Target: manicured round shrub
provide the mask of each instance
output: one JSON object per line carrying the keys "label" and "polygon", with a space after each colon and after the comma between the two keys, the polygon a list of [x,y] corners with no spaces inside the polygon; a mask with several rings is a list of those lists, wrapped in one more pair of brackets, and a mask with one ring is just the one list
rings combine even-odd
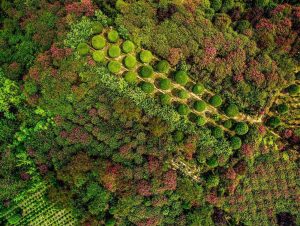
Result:
{"label": "manicured round shrub", "polygon": [[267,121],[267,125],[271,127],[275,128],[280,125],[281,122],[279,118],[275,116],[270,117]]}
{"label": "manicured round shrub", "polygon": [[121,53],[121,49],[118,47],[120,46],[114,45],[110,47],[108,51],[108,55],[113,58],[115,58],[119,57]]}
{"label": "manicured round shrub", "polygon": [[239,112],[238,106],[235,104],[230,104],[225,110],[225,114],[229,117],[235,117]]}
{"label": "manicured round shrub", "polygon": [[124,78],[126,82],[131,83],[136,83],[137,81],[137,73],[136,73],[132,71],[128,71],[127,73],[126,71]]}
{"label": "manicured round shrub", "polygon": [[279,105],[278,104],[277,109],[278,113],[283,114],[287,113],[289,109],[288,105],[284,103]]}
{"label": "manicured round shrub", "polygon": [[170,95],[162,93],[159,98],[160,98],[160,101],[162,105],[169,105],[171,103],[171,99]]}
{"label": "manicured round shrub", "polygon": [[163,90],[167,90],[171,88],[171,82],[170,80],[166,78],[163,78],[159,80],[159,88]]}
{"label": "manicured round shrub", "polygon": [[216,12],[220,10],[222,6],[222,0],[210,0],[210,7],[216,11]]}
{"label": "manicured round shrub", "polygon": [[119,62],[115,61],[112,61],[108,63],[108,70],[111,72],[116,74],[116,73],[120,72],[121,68],[121,64]]}
{"label": "manicured round shrub", "polygon": [[194,85],[192,89],[192,92],[196,94],[200,94],[204,92],[205,89],[203,85],[204,84],[198,83]]}
{"label": "manicured round shrub", "polygon": [[154,90],[154,85],[152,83],[148,82],[142,82],[141,89],[146,93],[152,93]]}
{"label": "manicured round shrub", "polygon": [[85,43],[81,43],[77,46],[77,50],[80,55],[84,55],[88,54],[90,50],[89,46]]}
{"label": "manicured round shrub", "polygon": [[119,35],[117,31],[113,30],[112,30],[108,33],[108,37],[107,35],[109,41],[113,43],[117,42],[119,39]]}
{"label": "manicured round shrub", "polygon": [[130,55],[129,55],[127,56],[126,56],[124,60],[124,64],[126,68],[131,69],[135,67],[137,62],[136,58],[134,56]]}
{"label": "manicured round shrub", "polygon": [[177,95],[179,95],[177,96],[181,99],[187,99],[188,97],[189,96],[187,91],[185,90],[179,90]]}
{"label": "manicured round shrub", "polygon": [[92,29],[93,34],[97,34],[101,33],[103,29],[103,25],[99,22],[93,22]]}
{"label": "manicured round shrub", "polygon": [[214,95],[214,96],[210,98],[209,102],[212,106],[217,107],[221,106],[223,101],[222,100],[221,96],[219,95]]}
{"label": "manicured round shrub", "polygon": [[170,68],[170,66],[168,62],[169,61],[163,60],[162,60],[158,62],[156,66],[156,70],[161,73],[168,73]]}
{"label": "manicured round shrub", "polygon": [[143,50],[142,52],[141,50],[139,57],[140,55],[140,58],[141,62],[146,63],[152,62],[151,61],[153,57],[152,53],[148,50]]}
{"label": "manicured round shrub", "polygon": [[153,68],[151,66],[147,65],[148,66],[142,66],[139,71],[140,76],[144,78],[148,78],[152,77],[153,73]]}
{"label": "manicured round shrub", "polygon": [[93,37],[92,40],[92,44],[93,48],[98,49],[103,49],[105,47],[106,43],[106,41],[104,37],[100,35],[97,35]]}
{"label": "manicured round shrub", "polygon": [[201,112],[205,110],[206,109],[206,105],[205,101],[201,100],[197,101],[195,101],[194,105],[194,109],[199,112]]}
{"label": "manicured round shrub", "polygon": [[206,124],[206,120],[205,117],[201,116],[197,116],[196,120],[196,124],[199,126],[202,126]]}
{"label": "manicured round shrub", "polygon": [[232,126],[232,120],[229,119],[225,121],[223,125],[225,128],[230,129]]}
{"label": "manicured round shrub", "polygon": [[184,104],[180,104],[177,109],[178,113],[181,115],[187,115],[189,112],[189,107],[188,106]]}
{"label": "manicured round shrub", "polygon": [[233,150],[237,150],[237,149],[241,148],[242,142],[242,141],[239,137],[235,136],[233,136],[232,138],[231,136],[230,143],[230,144]]}
{"label": "manicured round shrub", "polygon": [[186,85],[189,79],[189,78],[186,71],[179,70],[181,71],[177,71],[175,74],[175,77],[174,78],[177,83],[184,86],[185,85]]}
{"label": "manicured round shrub", "polygon": [[218,166],[218,159],[216,155],[214,155],[208,159],[206,163],[207,163],[207,165],[214,168]]}
{"label": "manicured round shrub", "polygon": [[219,184],[220,180],[219,176],[215,175],[210,175],[207,179],[206,184],[208,188],[217,187]]}
{"label": "manicured round shrub", "polygon": [[174,141],[176,142],[180,142],[184,139],[184,135],[183,132],[179,131],[176,131],[174,135],[173,136]]}
{"label": "manicured round shrub", "polygon": [[103,62],[105,59],[105,53],[101,50],[97,50],[92,53],[92,57],[95,62]]}
{"label": "manicured round shrub", "polygon": [[218,127],[214,127],[212,130],[212,134],[216,139],[224,137],[224,132],[222,128]]}
{"label": "manicured round shrub", "polygon": [[237,135],[244,135],[248,132],[249,128],[247,124],[248,123],[242,122],[238,122],[235,127],[235,131]]}
{"label": "manicured round shrub", "polygon": [[300,91],[300,87],[298,85],[294,84],[292,86],[291,84],[288,88],[288,91],[290,95],[295,95],[299,93]]}
{"label": "manicured round shrub", "polygon": [[129,40],[126,40],[122,45],[122,49],[124,53],[130,53],[134,50],[135,46],[133,42]]}

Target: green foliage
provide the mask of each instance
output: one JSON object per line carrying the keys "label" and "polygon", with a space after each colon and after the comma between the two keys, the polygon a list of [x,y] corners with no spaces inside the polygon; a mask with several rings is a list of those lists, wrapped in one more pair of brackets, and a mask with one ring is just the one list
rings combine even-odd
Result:
{"label": "green foliage", "polygon": [[130,53],[134,51],[135,47],[134,43],[132,41],[128,40],[127,39],[124,43],[123,41],[122,48],[123,52],[126,53]]}
{"label": "green foliage", "polygon": [[277,107],[277,109],[278,113],[283,114],[287,113],[289,110],[289,108],[287,104],[283,103],[281,105],[280,103]]}
{"label": "green foliage", "polygon": [[158,62],[156,66],[156,70],[161,73],[165,73],[165,74],[169,72],[170,68],[170,66],[168,62],[169,61],[163,60],[162,60]]}
{"label": "green foliage", "polygon": [[234,6],[234,0],[223,0],[222,8],[222,12],[227,12],[233,8]]}
{"label": "green foliage", "polygon": [[216,11],[219,11],[221,9],[222,5],[222,0],[210,0],[210,4],[211,8],[212,8]]}
{"label": "green foliage", "polygon": [[180,99],[187,99],[189,96],[188,92],[185,90],[178,90],[178,93],[177,94]]}
{"label": "green foliage", "polygon": [[219,176],[215,175],[211,175],[207,178],[206,185],[209,189],[210,188],[217,187],[219,184],[220,180]]}
{"label": "green foliage", "polygon": [[36,93],[38,90],[38,88],[35,82],[30,80],[28,81],[26,81],[24,85],[24,90],[28,95],[32,95]]}
{"label": "green foliage", "polygon": [[177,71],[175,74],[175,77],[174,78],[177,83],[184,86],[185,85],[186,85],[189,80],[189,78],[186,71],[179,70],[181,71]]}
{"label": "green foliage", "polygon": [[218,127],[214,127],[212,130],[212,135],[217,139],[224,137],[224,132],[222,128]]}
{"label": "green foliage", "polygon": [[167,78],[161,78],[163,79],[159,79],[159,88],[163,90],[167,90],[171,88],[171,81]]}
{"label": "green foliage", "polygon": [[105,52],[101,50],[95,50],[97,51],[93,51],[92,56],[93,60],[97,62],[103,62],[105,59]]}
{"label": "green foliage", "polygon": [[104,48],[106,44],[106,40],[105,37],[104,37],[101,35],[97,35],[93,37],[92,40],[92,46],[96,49],[102,49]]}
{"label": "green foliage", "polygon": [[291,84],[288,88],[288,91],[290,95],[296,95],[300,93],[300,89],[299,85],[294,84],[292,86]]}
{"label": "green foliage", "polygon": [[262,8],[268,5],[269,4],[269,0],[255,0],[255,6],[259,7],[263,7]]}
{"label": "green foliage", "polygon": [[235,127],[235,131],[237,135],[244,135],[248,133],[249,129],[248,125],[246,124],[248,123],[242,122],[238,122]]}
{"label": "green foliage", "polygon": [[15,214],[11,216],[8,218],[8,223],[11,225],[15,225],[19,223],[21,219],[21,215],[17,214]]}
{"label": "green foliage", "polygon": [[119,62],[115,61],[112,61],[108,63],[108,70],[113,73],[116,74],[120,72],[121,68],[121,64]]}
{"label": "green foliage", "polygon": [[177,108],[178,113],[181,115],[187,115],[189,112],[189,107],[187,105],[183,104],[179,104],[179,106]]}
{"label": "green foliage", "polygon": [[131,83],[137,83],[137,73],[132,71],[128,71],[127,73],[126,71],[124,78],[126,82]]}
{"label": "green foliage", "polygon": [[79,54],[83,56],[88,54],[90,50],[89,46],[85,43],[81,43],[77,46],[77,50]]}
{"label": "green foliage", "polygon": [[209,101],[209,102],[212,106],[217,107],[221,106],[223,101],[222,100],[221,96],[219,95],[215,95],[211,97]]}
{"label": "green foliage", "polygon": [[119,39],[119,35],[117,31],[114,30],[110,30],[112,31],[109,31],[107,38],[108,38],[109,42],[116,43]]}
{"label": "green foliage", "polygon": [[216,155],[213,156],[206,161],[208,162],[206,162],[208,166],[214,168],[218,166],[218,159]]}
{"label": "green foliage", "polygon": [[225,110],[225,114],[229,117],[234,117],[238,115],[239,114],[239,110],[237,105],[235,104],[230,104]]}
{"label": "green foliage", "polygon": [[153,92],[154,90],[154,85],[152,83],[148,82],[142,82],[141,84],[141,88],[145,93],[149,93],[148,94]]}
{"label": "green foliage", "polygon": [[130,55],[126,56],[124,59],[124,63],[126,68],[131,69],[135,67],[137,62],[136,58],[134,56]]}
{"label": "green foliage", "polygon": [[270,117],[267,121],[267,125],[271,127],[275,128],[279,126],[281,122],[279,118],[277,116],[274,116]]}
{"label": "green foliage", "polygon": [[230,143],[230,144],[233,150],[236,150],[240,148],[242,144],[242,140],[238,137],[237,136],[233,136],[232,138],[231,136]]}
{"label": "green foliage", "polygon": [[249,29],[251,26],[250,22],[247,20],[240,20],[242,21],[238,21],[236,28],[238,32],[242,33],[243,32],[247,29]]}
{"label": "green foliage", "polygon": [[164,93],[160,94],[159,99],[160,97],[160,101],[162,105],[169,105],[171,103],[171,99],[170,95],[166,94],[162,94]]}
{"label": "green foliage", "polygon": [[232,120],[229,119],[225,121],[223,125],[224,127],[228,129],[232,128],[233,122],[232,124]]}
{"label": "green foliage", "polygon": [[92,30],[93,34],[98,34],[102,32],[103,30],[103,26],[100,22],[94,21],[92,25]]}
{"label": "green foliage", "polygon": [[199,126],[204,126],[206,124],[206,120],[205,117],[201,116],[197,116],[196,120],[196,124]]}
{"label": "green foliage", "polygon": [[204,92],[205,88],[203,85],[204,84],[198,83],[194,85],[192,89],[192,92],[196,94],[202,94]]}
{"label": "green foliage", "polygon": [[152,77],[154,72],[152,67],[149,65],[145,65],[147,66],[142,66],[139,71],[140,76],[144,78],[150,78]]}
{"label": "green foliage", "polygon": [[184,139],[184,135],[182,131],[176,131],[174,135],[173,136],[174,141],[176,142],[180,142]]}
{"label": "green foliage", "polygon": [[141,62],[145,63],[149,63],[151,62],[153,57],[152,53],[148,50],[142,50],[140,53],[139,57],[140,57]]}
{"label": "green foliage", "polygon": [[194,109],[197,111],[201,112],[205,110],[206,109],[206,105],[205,101],[201,100],[200,101],[196,101],[194,104]]}
{"label": "green foliage", "polygon": [[121,52],[121,50],[119,46],[115,45],[114,45],[110,47],[108,51],[108,55],[113,58],[116,58],[120,56]]}

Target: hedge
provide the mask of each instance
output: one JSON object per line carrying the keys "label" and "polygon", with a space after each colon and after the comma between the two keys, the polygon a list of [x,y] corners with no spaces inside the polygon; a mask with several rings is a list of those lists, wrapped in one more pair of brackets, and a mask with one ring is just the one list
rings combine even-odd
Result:
{"label": "hedge", "polygon": [[162,60],[158,62],[156,66],[156,70],[161,73],[168,73],[170,68],[170,66],[168,62],[169,61],[163,60]]}
{"label": "hedge", "polygon": [[174,78],[177,83],[184,86],[185,85],[186,85],[189,79],[189,78],[186,71],[179,70],[181,71],[177,71],[175,74],[175,77]]}
{"label": "hedge", "polygon": [[113,43],[117,42],[119,39],[119,35],[117,31],[113,30],[109,32],[108,35],[108,40]]}
{"label": "hedge", "polygon": [[162,105],[169,105],[171,103],[171,99],[170,95],[162,93],[163,94],[160,94],[159,98]]}
{"label": "hedge", "polygon": [[92,58],[95,60],[93,61],[99,62],[103,62],[105,59],[105,55],[104,51],[100,50],[97,50],[92,53]]}
{"label": "hedge", "polygon": [[122,47],[123,52],[127,54],[128,53],[134,52],[133,51],[135,47],[134,43],[129,40],[125,40],[127,41],[123,42]]}
{"label": "hedge", "polygon": [[154,90],[154,85],[152,83],[148,82],[142,82],[141,87],[141,88],[145,93],[149,93],[148,94],[153,92]]}
{"label": "hedge", "polygon": [[148,66],[142,66],[139,71],[140,76],[144,78],[148,78],[152,77],[153,73],[153,68],[151,66],[147,65]]}
{"label": "hedge", "polygon": [[93,48],[98,49],[102,49],[104,48],[106,44],[106,40],[103,36],[99,35],[97,35],[93,37],[92,40],[92,44]]}
{"label": "hedge", "polygon": [[239,137],[235,136],[233,136],[232,138],[231,136],[230,143],[230,144],[233,150],[235,150],[240,149],[242,145],[242,141]]}
{"label": "hedge", "polygon": [[163,79],[159,79],[159,88],[163,90],[167,90],[171,88],[171,81],[167,78],[161,78]]}
{"label": "hedge", "polygon": [[178,113],[181,115],[187,115],[189,112],[189,107],[187,105],[183,104],[179,104],[179,106],[177,108]]}
{"label": "hedge", "polygon": [[124,64],[126,68],[131,69],[135,67],[137,62],[136,58],[134,56],[130,55],[129,55],[127,56],[126,56],[124,60]]}
{"label": "hedge", "polygon": [[142,52],[141,50],[139,57],[140,55],[140,58],[141,62],[146,63],[150,63],[153,57],[152,53],[148,50],[143,50]]}
{"label": "hedge", "polygon": [[238,115],[239,111],[238,106],[235,104],[230,104],[225,110],[225,114],[229,117],[236,117],[234,116]]}
{"label": "hedge", "polygon": [[199,83],[197,84],[195,84],[192,89],[192,92],[196,94],[200,94],[204,92],[205,88],[204,88],[203,84]]}
{"label": "hedge", "polygon": [[235,127],[235,131],[237,135],[244,135],[248,132],[249,128],[247,124],[248,123],[242,122],[238,122]]}
{"label": "hedge", "polygon": [[81,43],[77,46],[77,50],[80,55],[84,55],[88,54],[90,50],[89,46],[85,43]]}
{"label": "hedge", "polygon": [[119,62],[115,61],[112,61],[108,63],[108,70],[113,73],[115,74],[119,72],[120,72],[121,68],[121,64]]}
{"label": "hedge", "polygon": [[136,83],[137,81],[137,73],[132,71],[128,71],[127,73],[126,71],[124,78],[126,82],[131,83]]}
{"label": "hedge", "polygon": [[201,112],[205,110],[206,109],[206,105],[205,101],[201,100],[197,101],[194,103],[194,109],[199,112]]}
{"label": "hedge", "polygon": [[110,47],[108,51],[108,55],[113,58],[116,58],[120,56],[121,52],[121,50],[119,46],[115,45],[114,45]]}
{"label": "hedge", "polygon": [[210,98],[209,102],[212,106],[217,107],[221,106],[223,101],[222,100],[221,96],[219,95],[214,95],[214,96]]}

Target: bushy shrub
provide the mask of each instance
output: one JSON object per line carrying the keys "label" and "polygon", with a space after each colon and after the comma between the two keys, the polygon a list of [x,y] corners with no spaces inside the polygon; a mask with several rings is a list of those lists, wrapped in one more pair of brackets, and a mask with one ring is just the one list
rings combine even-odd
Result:
{"label": "bushy shrub", "polygon": [[170,95],[162,93],[161,95],[160,93],[159,99],[160,97],[160,101],[162,105],[169,105],[171,103],[171,99]]}
{"label": "bushy shrub", "polygon": [[246,29],[250,28],[251,25],[249,21],[247,20],[242,20],[237,22],[236,30],[241,33],[245,31]]}
{"label": "bushy shrub", "polygon": [[264,7],[268,5],[269,4],[269,0],[255,0],[255,6],[263,8]]}
{"label": "bushy shrub", "polygon": [[284,103],[279,105],[278,104],[277,109],[278,113],[283,114],[287,113],[289,109],[287,104]]}
{"label": "bushy shrub", "polygon": [[108,70],[113,73],[116,74],[120,72],[121,68],[121,64],[119,62],[115,61],[112,61],[108,63]]}
{"label": "bushy shrub", "polygon": [[211,8],[215,10],[216,12],[220,10],[222,6],[222,0],[210,0],[210,4]]}
{"label": "bushy shrub", "polygon": [[291,84],[288,88],[288,91],[290,95],[295,95],[299,93],[300,91],[300,87],[298,85],[294,84],[292,86]]}
{"label": "bushy shrub", "polygon": [[214,96],[210,98],[209,102],[212,106],[217,107],[221,106],[223,101],[222,100],[221,96],[219,95],[214,95]]}
{"label": "bushy shrub", "polygon": [[222,12],[226,12],[230,10],[234,7],[234,0],[223,0],[222,7]]}
{"label": "bushy shrub", "polygon": [[232,120],[229,119],[225,121],[223,125],[225,128],[230,129],[232,126]]}
{"label": "bushy shrub", "polygon": [[142,82],[141,87],[142,90],[146,93],[152,93],[154,90],[154,85],[152,83],[148,82]]}
{"label": "bushy shrub", "polygon": [[116,43],[119,39],[119,35],[117,31],[113,30],[112,30],[108,33],[108,37],[107,35],[109,42]]}
{"label": "bushy shrub", "polygon": [[177,94],[180,99],[187,99],[189,95],[187,91],[185,90],[179,90]]}
{"label": "bushy shrub", "polygon": [[105,59],[105,55],[104,51],[100,50],[97,50],[92,53],[92,58],[95,60],[93,61],[99,62],[103,62]]}
{"label": "bushy shrub", "polygon": [[242,141],[239,137],[235,136],[233,136],[232,138],[231,136],[230,143],[230,144],[233,150],[237,150],[237,149],[241,148],[242,142]]}
{"label": "bushy shrub", "polygon": [[218,127],[214,127],[212,130],[212,134],[216,139],[224,137],[224,132],[222,128]]}
{"label": "bushy shrub", "polygon": [[187,105],[183,104],[179,104],[179,106],[177,108],[178,113],[181,115],[187,115],[189,112],[189,107]]}
{"label": "bushy shrub", "polygon": [[229,117],[235,117],[239,112],[238,106],[235,104],[230,104],[225,110],[225,114]]}
{"label": "bushy shrub", "polygon": [[122,44],[122,49],[124,53],[129,53],[133,52],[133,51],[135,47],[134,43],[132,42],[133,41],[127,40]]}
{"label": "bushy shrub", "polygon": [[124,64],[126,68],[131,69],[135,67],[137,62],[135,57],[131,55],[127,55],[129,56],[126,56],[124,60]]}
{"label": "bushy shrub", "polygon": [[184,139],[184,135],[183,132],[179,131],[176,131],[174,135],[173,136],[174,141],[176,142],[180,142]]}
{"label": "bushy shrub", "polygon": [[118,47],[120,46],[114,45],[110,47],[108,51],[108,55],[113,58],[116,58],[120,56],[121,52],[120,48]]}
{"label": "bushy shrub", "polygon": [[218,166],[218,159],[216,155],[214,155],[208,159],[206,163],[207,163],[207,165],[214,168]]}
{"label": "bushy shrub", "polygon": [[219,176],[215,175],[210,175],[207,179],[206,184],[208,188],[210,188],[217,187],[219,184],[220,180]]}
{"label": "bushy shrub", "polygon": [[196,94],[202,94],[203,93],[205,89],[203,84],[199,83],[198,83],[194,85],[192,89],[192,92]]}
{"label": "bushy shrub", "polygon": [[99,22],[96,21],[92,23],[92,30],[93,34],[98,34],[102,32],[103,30],[103,25]]}
{"label": "bushy shrub", "polygon": [[153,73],[153,68],[149,65],[145,66],[142,66],[139,71],[140,76],[144,78],[148,78],[152,77]]}
{"label": "bushy shrub", "polygon": [[279,118],[275,116],[270,117],[267,121],[267,125],[271,127],[275,128],[280,125],[281,122]]}
{"label": "bushy shrub", "polygon": [[27,94],[31,95],[35,94],[38,90],[37,86],[36,86],[35,82],[31,81],[26,81],[24,85],[24,89]]}
{"label": "bushy shrub", "polygon": [[97,35],[93,37],[92,40],[92,44],[93,48],[98,49],[102,49],[104,48],[106,44],[106,40],[103,36],[99,35]]}
{"label": "bushy shrub", "polygon": [[170,66],[168,62],[169,61],[163,60],[162,60],[158,62],[156,66],[156,70],[161,73],[168,73],[170,68]]}
{"label": "bushy shrub", "polygon": [[247,124],[248,123],[242,122],[238,122],[235,127],[235,131],[237,135],[244,135],[248,132],[249,128]]}
{"label": "bushy shrub", "polygon": [[206,120],[205,117],[201,116],[197,116],[196,120],[196,124],[199,126],[202,126],[206,124]]}
{"label": "bushy shrub", "polygon": [[137,73],[132,71],[129,71],[125,73],[124,78],[126,82],[131,83],[136,83],[137,81]]}
{"label": "bushy shrub", "polygon": [[205,110],[206,109],[206,105],[205,101],[201,100],[197,101],[195,101],[194,105],[194,109],[199,112],[201,112]]}
{"label": "bushy shrub", "polygon": [[84,55],[88,54],[90,49],[88,45],[85,43],[80,43],[77,48],[77,50],[80,55]]}
{"label": "bushy shrub", "polygon": [[139,57],[140,55],[140,58],[141,62],[146,63],[150,63],[153,57],[152,53],[148,50],[143,50],[142,52],[141,50]]}
{"label": "bushy shrub", "polygon": [[181,71],[177,71],[175,74],[175,77],[174,78],[177,83],[184,86],[185,85],[186,85],[189,80],[189,78],[186,71],[179,70]]}
{"label": "bushy shrub", "polygon": [[163,90],[167,90],[171,88],[171,83],[170,79],[166,78],[163,78],[159,80],[159,88]]}

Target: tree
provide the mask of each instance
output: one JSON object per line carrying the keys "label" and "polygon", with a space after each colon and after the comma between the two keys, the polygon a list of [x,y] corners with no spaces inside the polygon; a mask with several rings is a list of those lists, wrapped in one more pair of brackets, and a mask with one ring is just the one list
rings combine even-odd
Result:
{"label": "tree", "polygon": [[148,50],[143,50],[140,52],[140,56],[139,54],[141,62],[145,63],[149,63],[151,62],[153,57],[152,53]]}
{"label": "tree", "polygon": [[218,127],[214,127],[212,130],[212,135],[217,139],[224,137],[224,132],[222,128]]}
{"label": "tree", "polygon": [[181,115],[187,115],[189,112],[189,107],[187,105],[183,104],[179,104],[179,106],[177,108],[178,113]]}
{"label": "tree", "polygon": [[77,50],[80,55],[84,55],[88,54],[90,50],[88,45],[85,43],[80,43],[77,48]]}
{"label": "tree", "polygon": [[135,47],[134,43],[129,40],[125,40],[127,41],[123,42],[122,47],[123,52],[127,54],[128,53],[134,52],[132,51],[136,48]]}
{"label": "tree", "polygon": [[137,83],[137,73],[133,71],[128,71],[127,73],[126,71],[124,78],[126,82],[134,84],[135,83]]}
{"label": "tree", "polygon": [[203,85],[204,84],[198,83],[194,85],[192,89],[192,92],[196,94],[202,94],[205,89]]}
{"label": "tree", "polygon": [[154,90],[154,85],[152,83],[148,82],[142,82],[141,84],[141,88],[144,92],[149,94],[153,92]]}
{"label": "tree", "polygon": [[159,88],[163,90],[167,90],[171,88],[171,81],[167,78],[161,78],[163,79],[159,79]]}
{"label": "tree", "polygon": [[221,106],[222,102],[222,99],[220,95],[215,95],[210,98],[209,102],[212,106],[217,107]]}
{"label": "tree", "polygon": [[119,39],[119,35],[117,31],[113,30],[111,30],[108,34],[107,39],[108,37],[109,42],[116,43]]}
{"label": "tree", "polygon": [[230,104],[225,110],[225,114],[229,117],[235,117],[239,112],[238,106],[234,104]]}
{"label": "tree", "polygon": [[170,95],[166,94],[162,94],[164,93],[160,94],[160,101],[162,105],[169,105],[171,103],[171,99]]}
{"label": "tree", "polygon": [[137,62],[135,57],[131,55],[127,55],[129,56],[126,56],[124,60],[124,64],[127,69],[131,69],[135,67]]}
{"label": "tree", "polygon": [[208,176],[208,177],[206,181],[206,185],[209,189],[215,187],[217,187],[219,185],[220,179],[218,175],[212,175]]}
{"label": "tree", "polygon": [[115,74],[119,73],[121,69],[121,64],[117,61],[112,61],[108,63],[108,70],[111,72]]}
{"label": "tree", "polygon": [[165,74],[169,72],[170,66],[168,62],[169,61],[163,60],[162,60],[158,62],[156,66],[156,70],[161,73],[165,73]]}
{"label": "tree", "polygon": [[148,78],[152,77],[153,73],[154,73],[153,68],[149,65],[145,65],[147,66],[142,66],[139,71],[140,76],[144,78]]}
{"label": "tree", "polygon": [[235,131],[237,135],[244,135],[249,131],[249,127],[248,127],[247,123],[243,122],[238,122],[235,127]]}
{"label": "tree", "polygon": [[109,49],[108,51],[108,55],[113,58],[116,58],[120,56],[121,52],[121,51],[120,47],[116,45],[112,45]]}
{"label": "tree", "polygon": [[105,47],[106,43],[106,39],[101,35],[97,35],[93,37],[92,40],[92,46],[96,49],[103,49]]}
{"label": "tree", "polygon": [[231,136],[230,143],[230,144],[233,150],[235,150],[240,149],[242,145],[242,141],[239,137],[235,136],[233,136],[232,138]]}
{"label": "tree", "polygon": [[198,101],[197,100],[194,104],[194,109],[197,111],[201,112],[205,110],[206,108],[206,103],[202,100]]}
{"label": "tree", "polygon": [[180,70],[182,71],[178,71],[175,73],[175,77],[174,78],[177,83],[184,86],[185,85],[186,85],[189,79],[189,78],[186,71],[184,71]]}
{"label": "tree", "polygon": [[277,109],[278,113],[283,114],[287,113],[289,109],[287,104],[284,103],[279,105],[278,104]]}
{"label": "tree", "polygon": [[267,125],[271,127],[276,128],[281,122],[279,118],[275,116],[270,117],[267,121]]}
{"label": "tree", "polygon": [[299,93],[300,91],[300,87],[298,85],[294,84],[292,86],[291,84],[288,88],[288,91],[290,95],[295,95]]}

